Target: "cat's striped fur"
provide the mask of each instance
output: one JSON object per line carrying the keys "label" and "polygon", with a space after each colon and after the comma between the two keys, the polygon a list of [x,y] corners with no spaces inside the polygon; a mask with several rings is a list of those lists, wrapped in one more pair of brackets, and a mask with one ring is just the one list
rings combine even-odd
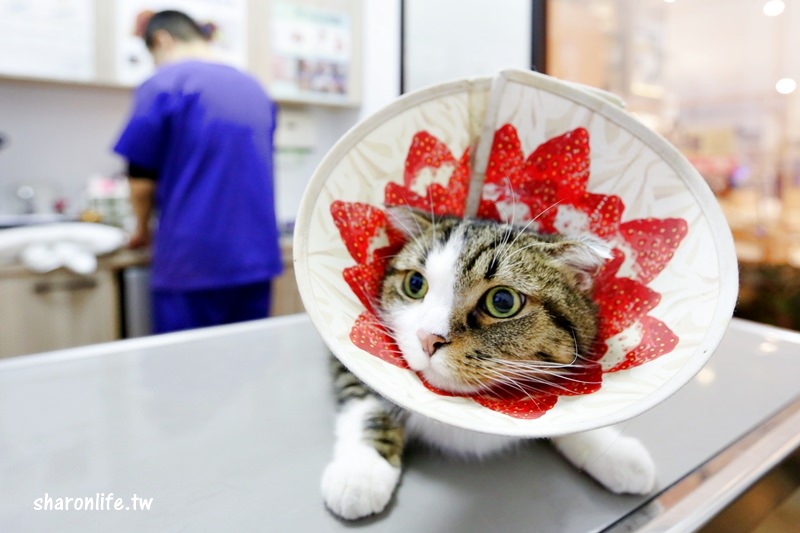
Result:
{"label": "cat's striped fur", "polygon": [[[597,331],[597,310],[589,295],[593,274],[608,255],[608,249],[593,239],[544,236],[511,225],[449,217],[440,218],[405,208],[390,209],[391,222],[410,238],[388,267],[378,304],[383,322],[390,329],[407,364],[433,385],[450,392],[464,393],[550,382],[555,374],[579,362],[591,348]],[[386,506],[399,480],[404,444],[411,438],[426,442],[449,453],[479,457],[502,450],[520,441],[509,437],[481,434],[452,427],[400,409],[366,387],[339,362],[333,361],[334,383],[339,408],[334,459],[323,474],[322,493],[329,508],[342,517],[352,519],[379,512]],[[553,440],[565,456],[615,492],[647,492],[654,482],[654,468],[647,452],[637,441],[620,435],[609,428]]]}

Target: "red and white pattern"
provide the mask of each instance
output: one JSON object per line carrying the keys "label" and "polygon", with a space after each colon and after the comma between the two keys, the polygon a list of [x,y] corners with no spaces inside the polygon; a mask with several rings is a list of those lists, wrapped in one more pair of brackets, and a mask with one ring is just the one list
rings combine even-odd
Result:
{"label": "red and white pattern", "polygon": [[[514,126],[506,123],[495,132],[478,213],[480,218],[524,224],[532,220],[532,227],[543,233],[593,234],[613,246],[613,257],[598,274],[593,295],[599,309],[600,327],[593,359],[572,370],[548,386],[502,394],[470,396],[480,405],[519,418],[537,418],[554,406],[558,396],[589,394],[602,388],[602,374],[632,368],[671,352],[678,343],[678,337],[666,324],[647,314],[661,301],[661,295],[647,286],[666,266],[687,233],[688,225],[682,218],[647,218],[622,222],[626,206],[618,196],[593,193],[587,190],[590,173],[589,132],[583,128],[577,128],[547,140],[525,158]],[[389,257],[403,246],[402,236],[391,229],[380,206],[337,200],[330,205],[331,214],[345,246],[356,264],[343,269],[342,277],[365,308],[351,329],[350,338],[355,345],[373,355],[402,368],[407,368],[389,334],[378,320],[374,306]],[[406,205],[441,215],[464,216],[471,172],[468,148],[457,159],[445,144],[425,130],[413,135],[405,161],[403,183],[389,182],[385,187],[386,206]],[[629,331],[640,341],[624,353],[621,361],[609,366],[601,363],[608,350],[607,340]],[[427,173],[449,171],[447,186],[434,181],[420,188],[417,182]],[[632,260],[634,276],[622,276],[618,271],[627,257]],[[426,384],[432,392],[443,393]]]}

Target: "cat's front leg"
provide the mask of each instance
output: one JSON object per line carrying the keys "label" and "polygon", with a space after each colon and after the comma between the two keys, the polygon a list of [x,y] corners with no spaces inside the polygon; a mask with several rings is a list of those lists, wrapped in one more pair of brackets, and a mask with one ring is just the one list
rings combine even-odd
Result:
{"label": "cat's front leg", "polygon": [[356,519],[381,512],[389,502],[399,481],[401,472],[402,429],[384,408],[381,401],[374,397],[348,401],[337,417],[334,457],[324,471],[321,484],[323,497],[328,508],[336,514],[346,519]]}
{"label": "cat's front leg", "polygon": [[570,462],[587,473],[611,491],[616,493],[643,494],[649,493],[654,487],[656,476],[655,465],[648,451],[640,441],[632,437],[624,436],[616,429],[608,427],[551,439],[555,446]]}
{"label": "cat's front leg", "polygon": [[405,439],[403,425],[388,409],[384,402],[369,391],[352,375],[341,369],[336,381],[337,395],[342,405],[336,419],[336,438],[333,458],[323,473],[321,487],[324,500],[330,510],[345,519],[357,519],[381,512],[388,504],[399,482],[401,473],[401,458]]}

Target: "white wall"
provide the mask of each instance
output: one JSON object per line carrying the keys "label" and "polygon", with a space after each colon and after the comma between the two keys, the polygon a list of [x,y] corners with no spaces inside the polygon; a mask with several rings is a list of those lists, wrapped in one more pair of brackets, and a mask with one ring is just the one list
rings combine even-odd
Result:
{"label": "white wall", "polygon": [[400,0],[364,0],[364,18],[363,85],[364,89],[359,119],[366,118],[395,99],[399,95],[400,83]]}
{"label": "white wall", "polygon": [[74,203],[78,198],[87,178],[94,173],[114,174],[123,167],[110,150],[128,108],[130,98],[128,90],[92,87],[0,80],[0,132],[8,141],[0,151],[0,212],[13,210],[18,206],[11,201],[17,187],[23,183],[48,187],[56,195],[64,195]]}
{"label": "white wall", "polygon": [[[111,153],[111,147],[128,113],[130,94],[128,90],[33,82],[25,82],[0,79],[0,133],[9,141],[0,151],[0,213],[20,207],[10,199],[19,184],[46,184],[58,194],[66,195],[73,204],[78,202],[87,178],[94,174],[112,174],[122,170],[123,163]],[[276,184],[278,214],[282,221],[292,220],[296,214],[300,198],[313,171],[332,145],[355,123],[391,101],[399,94],[399,62],[400,0],[365,0],[363,23],[363,105],[358,109],[312,107],[304,108],[313,122],[315,131],[313,147],[309,152],[286,157],[279,156]]]}

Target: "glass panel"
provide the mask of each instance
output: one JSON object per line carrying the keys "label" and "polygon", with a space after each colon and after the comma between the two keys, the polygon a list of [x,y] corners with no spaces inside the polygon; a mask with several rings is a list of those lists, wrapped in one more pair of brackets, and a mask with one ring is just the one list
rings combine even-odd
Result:
{"label": "glass panel", "polygon": [[515,0],[495,0],[488,2],[481,0],[405,0],[404,27],[404,91],[409,92],[431,85],[460,78],[468,78],[494,75],[497,70],[510,67],[527,69],[530,65],[531,41],[531,2]]}
{"label": "glass panel", "polygon": [[[747,318],[772,317],[765,320],[800,329],[800,212],[800,98],[794,80],[800,79],[800,57],[792,52],[800,49],[800,33],[790,31],[800,25],[800,5],[796,2],[738,0],[548,0],[548,74],[603,88],[623,96],[630,111],[677,146],[698,169],[719,199],[732,227],[747,287],[743,286],[743,296],[759,293],[779,277],[799,291],[775,292],[771,309],[755,309]],[[740,310],[746,310],[750,302],[741,301]]]}

